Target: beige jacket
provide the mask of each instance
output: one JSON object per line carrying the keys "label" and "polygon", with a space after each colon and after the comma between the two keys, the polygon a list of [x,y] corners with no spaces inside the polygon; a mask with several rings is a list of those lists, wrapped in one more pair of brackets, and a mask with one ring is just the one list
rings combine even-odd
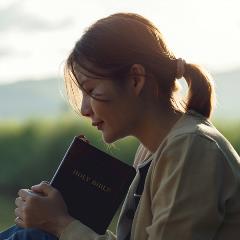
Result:
{"label": "beige jacket", "polygon": [[[152,161],[145,181],[144,190],[137,208],[133,221],[131,232],[131,240],[208,240],[212,239],[219,240],[234,240],[240,239],[240,158],[229,142],[225,139],[207,119],[193,111],[189,111],[180,118],[154,154],[149,157],[147,161]],[[122,208],[117,229],[117,237],[108,230],[105,235],[99,235],[76,220],[67,226],[59,240],[122,240],[126,236],[129,226],[123,220],[128,206],[139,179],[139,175],[137,174],[130,187],[129,191]],[[135,162],[135,166],[140,166],[148,153],[141,145],[136,155]]]}

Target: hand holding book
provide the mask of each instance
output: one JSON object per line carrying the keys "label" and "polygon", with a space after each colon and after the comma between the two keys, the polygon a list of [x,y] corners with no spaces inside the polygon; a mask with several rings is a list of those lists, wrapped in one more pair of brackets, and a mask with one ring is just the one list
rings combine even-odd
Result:
{"label": "hand holding book", "polygon": [[39,184],[32,187],[31,190],[27,189],[21,189],[18,193],[19,197],[15,201],[17,207],[15,210],[16,217],[15,222],[18,226],[25,228],[35,228],[40,229],[55,235],[59,237],[62,231],[74,218],[70,216],[68,212],[67,207],[59,191],[54,188],[50,185],[45,182]]}

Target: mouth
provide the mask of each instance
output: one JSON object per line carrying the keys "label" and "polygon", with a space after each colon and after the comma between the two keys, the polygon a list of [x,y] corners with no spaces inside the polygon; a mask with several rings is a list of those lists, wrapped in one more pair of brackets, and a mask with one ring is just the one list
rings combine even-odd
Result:
{"label": "mouth", "polygon": [[92,126],[95,126],[99,129],[97,130],[102,130],[103,128],[103,123],[105,122],[102,121],[98,121],[100,122],[94,122],[93,121]]}

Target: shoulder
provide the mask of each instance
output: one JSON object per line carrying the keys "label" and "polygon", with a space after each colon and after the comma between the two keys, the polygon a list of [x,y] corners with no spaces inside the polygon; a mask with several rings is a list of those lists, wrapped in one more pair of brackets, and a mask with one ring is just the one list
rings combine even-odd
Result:
{"label": "shoulder", "polygon": [[173,154],[179,157],[185,154],[190,151],[197,153],[198,149],[206,150],[210,145],[217,150],[219,149],[218,141],[221,138],[220,135],[212,123],[205,118],[201,115],[194,112],[186,113],[182,117],[173,128],[163,142],[159,147],[155,153],[155,158],[159,157],[163,154]]}
{"label": "shoulder", "polygon": [[207,165],[212,163],[214,159],[224,159],[224,155],[216,142],[212,139],[200,133],[196,132],[190,132],[188,133],[184,133],[173,136],[165,142],[164,146],[158,149],[154,155],[153,163],[157,164],[161,166],[161,168],[170,167],[175,168],[178,166],[182,166],[186,164],[186,163],[190,164],[194,164],[196,166],[200,164],[203,166],[205,160]]}
{"label": "shoulder", "polygon": [[[190,111],[183,116],[181,120],[169,134],[165,141],[164,145],[165,149],[173,149],[179,146],[185,149],[194,147],[194,149],[199,148],[203,150],[207,149],[211,146],[213,148],[217,151],[221,151],[225,158],[231,160],[235,159],[240,162],[239,156],[238,155],[233,147],[230,143],[222,134],[212,123],[212,122],[200,114],[199,114],[194,111]],[[164,148],[160,147],[161,148],[159,152]]]}
{"label": "shoulder", "polygon": [[[227,179],[228,183],[231,183],[233,189],[235,186],[235,175],[232,168],[232,164],[228,161],[222,151],[216,143],[215,141],[203,135],[196,133],[190,133],[174,136],[162,150],[156,153],[153,159],[150,173],[151,177],[152,192],[156,192],[160,186],[165,186],[164,183],[168,183],[172,186],[186,186],[189,184],[193,187],[200,184],[221,183],[222,179]],[[238,164],[238,171],[240,174],[240,167]]]}
{"label": "shoulder", "polygon": [[234,161],[236,166],[239,168],[240,160],[238,155],[227,140],[215,127],[210,121],[201,115],[191,111],[190,113],[186,114],[180,119],[154,154],[153,163],[153,168],[161,169],[161,173],[165,169],[169,173],[177,169],[192,170],[198,170],[202,169],[202,174],[206,168],[214,170],[216,168],[220,169],[223,168],[229,168]]}

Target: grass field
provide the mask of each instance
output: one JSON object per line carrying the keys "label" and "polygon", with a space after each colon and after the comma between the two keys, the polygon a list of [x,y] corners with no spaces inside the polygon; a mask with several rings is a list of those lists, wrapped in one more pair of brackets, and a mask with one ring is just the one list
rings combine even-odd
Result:
{"label": "grass field", "polygon": [[14,203],[15,199],[13,198],[5,197],[1,196],[0,199],[1,212],[0,213],[0,231],[1,231],[14,224],[14,213],[15,205]]}

